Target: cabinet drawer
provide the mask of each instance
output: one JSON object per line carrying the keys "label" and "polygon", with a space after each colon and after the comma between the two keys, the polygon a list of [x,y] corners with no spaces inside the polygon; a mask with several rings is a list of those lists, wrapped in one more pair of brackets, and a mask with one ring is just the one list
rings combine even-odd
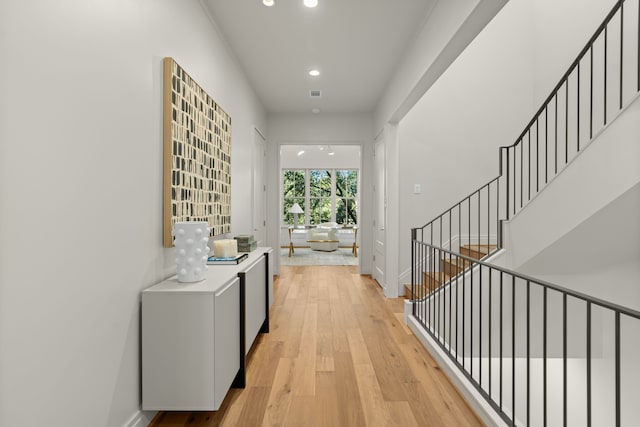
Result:
{"label": "cabinet drawer", "polygon": [[143,410],[211,410],[215,396],[214,375],[214,344],[213,340],[214,318],[214,298],[212,294],[174,292],[170,293],[142,293],[142,354]]}
{"label": "cabinet drawer", "polygon": [[266,285],[265,287],[266,265],[264,256],[247,268],[244,273],[246,290],[246,332],[245,353],[248,353],[266,318]]}
{"label": "cabinet drawer", "polygon": [[240,284],[240,280],[237,276],[227,285],[215,294],[214,325],[215,382],[215,407],[218,409],[240,368]]}

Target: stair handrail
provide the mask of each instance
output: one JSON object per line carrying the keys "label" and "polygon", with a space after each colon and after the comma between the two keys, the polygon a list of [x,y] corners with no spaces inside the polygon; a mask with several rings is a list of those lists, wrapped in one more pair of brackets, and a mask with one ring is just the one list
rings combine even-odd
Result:
{"label": "stair handrail", "polygon": [[[621,412],[620,363],[621,353],[621,315],[640,322],[640,311],[607,301],[461,254],[465,232],[467,244],[487,242],[492,243],[492,226],[496,229],[496,250],[503,248],[501,222],[511,219],[567,165],[570,159],[580,154],[598,131],[594,125],[604,128],[622,111],[625,98],[632,99],[640,92],[640,0],[637,13],[637,40],[625,38],[624,0],[618,0],[513,144],[499,147],[499,175],[421,227],[411,228],[411,273],[412,315],[491,406],[507,424],[516,425],[515,399],[510,413],[503,408],[501,391],[499,403],[491,397],[491,378],[488,392],[483,388],[482,367],[480,363],[480,380],[474,378],[473,366],[465,367],[465,330],[462,331],[462,361],[459,360],[457,322],[455,334],[455,352],[452,347],[451,302],[449,298],[449,325],[446,318],[447,304],[439,306],[455,286],[456,291],[465,286],[465,278],[471,279],[471,299],[473,300],[473,278],[475,274],[482,287],[482,271],[488,269],[490,280],[494,271],[499,273],[501,290],[503,274],[511,278],[513,293],[512,309],[515,314],[515,291],[517,282],[526,289],[527,343],[527,363],[529,359],[529,298],[531,285],[543,288],[545,314],[548,293],[561,293],[563,302],[564,415],[566,425],[567,397],[566,361],[567,357],[567,299],[575,299],[584,304],[587,315],[586,326],[587,393],[586,416],[591,418],[591,314],[593,305],[615,313],[615,407],[615,424],[620,426]],[[427,294],[423,275],[425,271],[435,271],[442,268],[422,269],[427,265],[433,267],[445,257],[466,263],[464,270]],[[608,90],[608,36],[610,23],[614,31],[619,30],[619,50],[612,49],[614,58],[620,61],[614,90]],[[626,68],[624,42],[637,43],[637,85],[625,84],[624,75]],[[594,93],[594,47],[601,38],[603,42],[596,47],[603,48],[603,80],[603,93]],[[588,65],[589,89],[585,97],[580,74],[582,61]],[[553,164],[549,164],[549,126],[551,122],[553,133]],[[589,102],[587,117],[589,122],[587,133],[585,122],[581,122],[581,111],[586,110],[585,99]],[[559,163],[558,142],[564,142],[564,164]],[[594,121],[594,106],[602,109],[603,119]],[[527,391],[526,425],[530,425],[529,396]],[[456,323],[459,312],[464,325],[464,306],[456,308]],[[545,373],[544,416],[546,421],[547,386]],[[511,352],[515,361],[515,338],[513,334]],[[540,172],[541,150],[544,154],[542,178]],[[541,124],[544,130],[543,149],[539,146],[541,139]],[[570,82],[576,98],[569,100]],[[432,304],[433,312],[420,312]],[[473,358],[473,328],[471,328],[471,350]],[[559,138],[559,130],[564,131],[564,141]],[[569,145],[570,125],[576,127],[571,129],[571,149]],[[564,101],[558,98],[564,87]],[[482,290],[480,290],[480,301],[478,307],[482,308]],[[479,355],[483,357],[481,336]],[[608,109],[612,100],[617,108]],[[535,135],[535,154],[531,151]],[[619,22],[611,23],[616,16],[620,16]],[[482,334],[482,316],[480,315],[480,334]],[[474,315],[472,301],[470,316]],[[456,238],[458,251],[454,251]],[[515,322],[511,328],[515,334]],[[449,336],[447,343],[447,325]]]}
{"label": "stair handrail", "polygon": [[[636,339],[640,323],[640,311],[573,290],[559,285],[423,242],[413,241],[417,251],[431,253],[429,258],[468,263],[464,270],[440,286],[418,295],[412,302],[412,317],[460,372],[507,425],[531,425],[531,417],[541,417],[546,421],[549,414],[547,407],[554,386],[549,386],[547,364],[554,360],[562,361],[562,376],[558,378],[562,383],[560,404],[567,424],[569,385],[567,363],[568,359],[583,358],[586,382],[583,394],[585,418],[591,419],[593,413],[594,389],[593,361],[603,357],[597,353],[604,351],[591,341],[603,333],[605,326],[612,329],[614,343],[610,357],[614,366],[613,381],[606,393],[614,398],[615,407],[608,425],[619,425],[622,418],[622,401],[628,402],[625,392],[635,396],[640,390],[640,385],[636,382],[630,390],[622,386],[624,361],[637,356],[623,353],[625,338]],[[530,373],[532,359],[542,360],[543,383],[532,396]],[[585,322],[578,325],[586,343],[568,347],[569,337],[579,335],[574,326],[569,333],[569,312],[572,318],[578,315],[584,316]],[[516,358],[526,362],[526,375],[516,375]],[[531,398],[542,402],[542,413],[532,413]],[[519,393],[526,393],[526,407],[519,404],[514,397]],[[561,342],[549,336],[554,328],[561,336]],[[499,372],[492,373],[493,359],[498,360]],[[503,397],[502,388],[510,390],[511,398]],[[532,340],[538,343],[538,347],[531,347]],[[503,366],[510,376],[503,376]],[[483,359],[489,364],[483,367]],[[516,323],[516,312],[520,320]],[[613,325],[605,323],[612,320]]]}
{"label": "stair handrail", "polygon": [[[503,167],[506,167],[505,187],[506,208],[504,220],[508,220],[516,214],[569,163],[570,155],[575,157],[587,146],[597,131],[594,127],[594,106],[598,97],[603,110],[603,120],[600,129],[604,128],[623,108],[625,98],[640,91],[640,27],[636,40],[630,40],[638,44],[637,67],[637,82],[634,89],[624,88],[624,41],[624,3],[628,0],[617,0],[612,8],[574,60],[513,144],[499,147],[500,158],[499,175],[503,177]],[[620,16],[619,31],[619,49],[613,53],[619,58],[617,95],[617,108],[608,116],[607,106],[613,91],[608,91],[608,33],[609,25],[618,14]],[[581,106],[581,95],[584,90],[581,86],[580,68],[583,60],[589,62],[588,78],[589,82],[588,100],[589,104],[588,118],[589,122],[588,139],[581,131]],[[603,94],[594,93],[594,46],[601,38],[603,42],[603,71]],[[558,97],[563,86],[565,90],[564,111],[560,118],[564,118],[564,164],[558,168],[558,128],[559,122]],[[526,167],[529,176],[524,176],[525,165],[523,165],[525,139],[528,135],[528,151],[527,160],[531,162],[533,155],[531,138],[534,133],[536,138],[535,169],[535,191],[533,188],[532,166],[530,162]],[[541,184],[539,145],[541,132],[539,126],[542,122],[545,126],[544,139],[544,182]],[[549,166],[548,126],[551,121],[554,126],[553,148],[554,154],[554,164]],[[575,73],[576,103],[569,107],[569,82]],[[569,146],[569,137],[570,113],[575,114],[575,129],[575,139],[570,142],[575,144],[575,149]],[[520,176],[517,176],[517,151],[520,147]],[[549,118],[549,110],[554,114],[554,118]],[[525,202],[525,182],[528,190]],[[518,194],[520,198],[520,207],[517,202]],[[518,192],[517,183],[521,186]]]}
{"label": "stair handrail", "polygon": [[[500,149],[504,149],[513,147],[520,143],[529,130],[535,123],[538,116],[543,113],[545,108],[552,100],[565,83],[571,74],[578,65],[580,61],[586,54],[610,22],[626,0],[618,0],[612,9],[607,15],[603,21],[580,52],[551,92],[551,94],[547,97],[523,131],[513,144],[505,146],[501,146]],[[639,86],[638,90],[640,90],[640,82]],[[621,104],[619,108],[623,108]]]}
{"label": "stair handrail", "polygon": [[[627,316],[640,319],[640,311],[636,310],[567,288],[557,284],[519,272],[485,261],[423,242],[415,242],[438,251],[445,255],[449,255],[452,258],[462,259],[471,263],[473,268],[477,266],[482,266],[500,272],[507,274],[521,280],[539,285],[558,292],[599,306],[603,308],[618,312]],[[456,280],[456,276],[453,276],[446,282],[449,283]],[[444,287],[440,287],[434,291],[434,294],[442,291]],[[461,275],[465,273],[466,269],[458,274]]]}
{"label": "stair handrail", "polygon": [[[540,189],[539,167],[536,163],[536,188],[532,195],[532,172],[531,165],[527,166],[529,177],[524,178],[523,156],[525,138],[529,135],[529,150],[531,150],[531,140],[532,130],[538,127],[542,116],[545,115],[545,127],[549,122],[547,115],[551,102],[556,101],[554,112],[556,116],[554,120],[556,135],[554,139],[555,149],[555,165],[552,178],[559,173],[557,153],[557,137],[558,115],[557,102],[559,91],[564,87],[566,88],[565,115],[565,167],[569,160],[569,117],[568,88],[570,76],[577,70],[578,74],[577,79],[579,84],[580,63],[589,54],[591,59],[590,66],[590,95],[589,134],[590,140],[594,133],[593,124],[593,47],[600,37],[607,34],[608,26],[618,13],[622,14],[626,0],[618,0],[580,52],[513,144],[499,147],[499,172],[497,176],[422,226],[411,228],[411,240],[417,239],[420,233],[420,241],[425,241],[425,230],[431,226],[432,233],[439,221],[441,228],[447,215],[452,216],[452,212],[467,202],[471,208],[471,198],[477,196],[480,205],[480,194],[485,190],[488,196],[494,194],[496,205],[495,212],[488,213],[489,220],[486,230],[490,236],[491,224],[495,224],[497,249],[502,248],[501,222],[510,219],[525,206],[524,197],[524,184],[526,179],[528,187],[527,204]],[[619,75],[618,112],[623,108],[624,93],[623,88],[623,66],[620,65]],[[604,64],[604,128],[608,119],[606,106],[609,94],[606,89],[606,78],[607,56],[605,53]],[[581,152],[580,139],[580,115],[578,107],[576,119],[577,124],[576,137],[576,155]],[[634,93],[640,92],[640,27],[638,33],[638,74],[637,83]],[[544,185],[549,183],[548,149],[545,145],[545,168]],[[620,57],[623,58],[624,26],[621,18],[620,31]],[[516,151],[520,146],[520,178],[517,177]],[[441,245],[447,241],[443,234],[438,232]],[[480,236],[482,226],[477,229],[477,240]],[[517,206],[517,195],[520,195],[520,206]],[[576,95],[579,104],[580,100],[580,89]],[[501,185],[504,200],[500,201]],[[454,236],[449,234],[448,240],[450,243]],[[471,224],[467,233],[471,236]],[[545,129],[545,144],[548,142]],[[536,162],[541,159],[536,153]],[[540,135],[536,129],[536,139]],[[517,183],[521,185],[518,193]],[[529,153],[528,161],[532,159]],[[492,239],[487,237],[487,242]],[[431,238],[430,243],[435,243]]]}
{"label": "stair handrail", "polygon": [[468,196],[462,198],[461,201],[454,205],[450,208],[444,211],[439,215],[432,220],[420,227],[415,227],[412,229],[418,230],[423,229],[427,227],[449,212],[453,210],[456,207],[462,202],[469,199],[478,193],[498,180],[501,177],[499,176],[489,181],[485,184],[469,194]]}

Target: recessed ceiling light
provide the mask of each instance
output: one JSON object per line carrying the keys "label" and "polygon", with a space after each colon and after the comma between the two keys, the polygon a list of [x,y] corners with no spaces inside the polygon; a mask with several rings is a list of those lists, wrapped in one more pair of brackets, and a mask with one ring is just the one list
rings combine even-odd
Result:
{"label": "recessed ceiling light", "polygon": [[296,154],[299,156],[303,155],[305,152],[305,151],[306,150],[302,149]]}
{"label": "recessed ceiling light", "polygon": [[264,0],[262,1],[264,5],[270,7],[274,5],[274,0]]}
{"label": "recessed ceiling light", "polygon": [[319,114],[321,112],[320,108],[314,108],[311,110],[313,114]]}
{"label": "recessed ceiling light", "polygon": [[304,5],[307,7],[312,8],[317,6],[318,4],[318,0],[304,0]]}
{"label": "recessed ceiling light", "polygon": [[316,69],[313,69],[309,71],[309,75],[313,77],[316,77],[320,75],[320,71]]}

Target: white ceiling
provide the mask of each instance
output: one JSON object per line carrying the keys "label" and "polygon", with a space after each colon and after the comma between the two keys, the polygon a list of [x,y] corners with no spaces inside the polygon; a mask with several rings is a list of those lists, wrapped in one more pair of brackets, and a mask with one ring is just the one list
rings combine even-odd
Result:
{"label": "white ceiling", "polygon": [[[316,8],[306,8],[301,0],[275,0],[275,6],[265,7],[260,0],[204,0],[217,24],[241,64],[249,80],[267,111],[271,113],[310,113],[313,108],[320,108],[323,113],[362,113],[373,112],[408,44],[424,23],[436,0],[320,0]],[[310,90],[322,90],[322,98],[313,100],[309,95]],[[321,76],[313,78],[307,74],[313,68],[320,70]]]}
{"label": "white ceiling", "polygon": [[360,169],[361,158],[361,147],[358,145],[280,145],[280,165],[282,169],[303,169],[310,168],[329,169],[333,168],[340,169]]}

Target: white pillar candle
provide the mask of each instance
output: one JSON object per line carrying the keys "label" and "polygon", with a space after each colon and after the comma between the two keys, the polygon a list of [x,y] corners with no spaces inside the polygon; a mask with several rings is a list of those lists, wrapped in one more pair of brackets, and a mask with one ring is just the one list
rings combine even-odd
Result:
{"label": "white pillar candle", "polygon": [[229,258],[236,257],[238,252],[237,249],[237,241],[234,239],[224,239],[222,240],[218,240],[214,241],[214,256],[220,258]]}

